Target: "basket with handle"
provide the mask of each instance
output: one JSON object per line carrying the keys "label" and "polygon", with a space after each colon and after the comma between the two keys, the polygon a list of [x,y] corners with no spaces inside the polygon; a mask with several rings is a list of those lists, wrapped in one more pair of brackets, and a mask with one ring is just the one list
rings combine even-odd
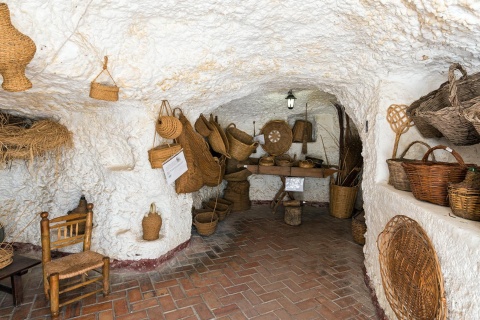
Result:
{"label": "basket with handle", "polygon": [[205,212],[201,212],[195,215],[193,224],[196,228],[198,233],[203,236],[209,236],[213,234],[216,230],[218,222],[218,217],[216,213],[211,210],[212,211]]}
{"label": "basket with handle", "polygon": [[155,147],[156,134],[154,132],[154,140],[152,149],[148,150],[148,158],[152,169],[163,168],[163,163],[182,149],[182,147],[180,144],[176,143],[160,145]]}
{"label": "basket with handle", "polygon": [[162,100],[158,118],[156,124],[155,128],[158,134],[162,137],[168,139],[176,139],[181,133],[183,128],[182,124],[179,119],[174,116],[172,110],[168,101],[166,100]]}
{"label": "basket with handle", "polygon": [[[416,199],[425,201],[444,206],[448,206],[448,192],[447,188],[449,183],[458,183],[464,180],[467,170],[467,166],[460,155],[455,151],[448,147],[442,145],[438,145],[429,149],[420,161],[403,162],[402,165],[408,177],[413,195]],[[431,161],[427,161],[429,154],[438,149],[450,152],[455,158],[457,163]]]}
{"label": "basket with handle", "polygon": [[480,133],[480,102],[477,102],[474,104],[469,108],[464,110],[464,115],[465,119],[471,123],[479,135]]}
{"label": "basket with handle", "polygon": [[196,131],[204,137],[208,137],[211,133],[213,130],[212,126],[202,113],[196,121],[194,125]]}
{"label": "basket with handle", "polygon": [[239,161],[243,161],[247,159],[253,152],[258,147],[258,143],[253,141],[253,137],[243,131],[238,129],[234,123],[230,123],[226,129],[226,134],[229,144],[230,150],[229,150],[231,157]]}
{"label": "basket with handle", "polygon": [[213,115],[211,113],[209,123],[212,130],[208,137],[208,141],[212,149],[217,152],[224,155],[228,158],[232,158],[229,153],[230,149],[229,142],[226,135],[224,131],[220,126],[214,119]]}
{"label": "basket with handle", "polygon": [[[419,111],[418,115],[422,117],[430,124],[436,128],[450,141],[456,145],[472,145],[480,142],[480,135],[475,129],[472,123],[465,118],[463,111],[474,104],[480,101],[480,97],[468,100],[464,102],[460,99],[458,91],[457,82],[455,78],[455,70],[463,68],[458,64],[452,64],[449,70],[449,100],[452,106],[444,107],[439,110],[425,111]],[[479,90],[479,96],[480,96],[480,88]]]}
{"label": "basket with handle", "polygon": [[[90,92],[89,96],[95,99],[109,101],[118,101],[119,88],[116,83],[109,71],[107,66],[108,62],[108,57],[105,55],[104,60],[103,69],[95,78],[91,83]],[[111,79],[115,85],[113,85],[97,82],[97,80],[104,71],[106,71],[108,75]]]}
{"label": "basket with handle", "polygon": [[477,167],[470,167],[466,175],[465,180],[457,184],[449,184],[448,189],[449,203],[453,213],[457,216],[470,220],[476,221],[480,221],[480,169]]}
{"label": "basket with handle", "polygon": [[[402,153],[399,158],[395,159],[388,159],[386,160],[388,167],[390,175],[389,176],[389,184],[393,185],[396,189],[406,191],[411,191],[410,183],[403,167],[401,163],[415,161],[412,159],[406,159],[404,158],[407,153],[413,145],[417,144],[421,144],[425,146],[429,149],[431,148],[427,143],[420,141],[413,141],[408,145]],[[433,161],[436,161],[435,157],[433,153],[431,153]]]}

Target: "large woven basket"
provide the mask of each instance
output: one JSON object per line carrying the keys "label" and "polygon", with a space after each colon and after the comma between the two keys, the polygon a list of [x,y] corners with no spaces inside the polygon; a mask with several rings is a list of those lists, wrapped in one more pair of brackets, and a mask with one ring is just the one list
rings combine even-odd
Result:
{"label": "large woven basket", "polygon": [[13,248],[11,244],[5,242],[1,242],[0,245],[0,269],[1,269],[9,265],[13,262]]}
{"label": "large woven basket", "polygon": [[226,135],[229,142],[229,146],[230,148],[229,152],[232,158],[241,161],[245,160],[257,149],[258,143],[253,141],[253,137],[241,130],[237,129],[235,124],[231,122],[226,129]]}
{"label": "large woven basket", "polygon": [[242,170],[224,175],[224,177],[223,178],[228,181],[244,181],[253,173],[244,167]]}
{"label": "large woven basket", "polygon": [[148,152],[148,156],[152,169],[161,168],[163,167],[163,163],[182,149],[181,145],[176,143],[170,144],[160,145],[149,150]]}
{"label": "large woven basket", "polygon": [[365,218],[365,213],[363,210],[355,214],[352,218],[352,232],[353,240],[358,244],[364,245],[365,243],[365,234],[367,230],[367,228]]}
{"label": "large woven basket", "polygon": [[249,181],[245,180],[246,181],[229,181],[225,189],[223,198],[233,203],[231,210],[231,212],[245,211],[251,208],[251,202],[249,196],[249,191],[250,185]]}
{"label": "large woven basket", "polygon": [[[94,79],[91,83],[89,96],[95,99],[109,101],[118,101],[119,88],[116,83],[112,76],[108,70],[107,66],[108,62],[108,57],[105,55],[104,60],[103,69]],[[105,83],[97,82],[97,78],[105,71],[113,82],[113,85]]]}
{"label": "large woven basket", "polygon": [[[441,85],[438,89],[433,91],[414,102],[407,108],[407,114],[411,117],[420,133],[426,138],[442,137],[442,133],[428,122],[421,114],[422,112],[435,111],[451,106],[449,99],[450,93],[448,81]],[[462,72],[462,77],[456,82],[458,90],[457,94],[459,101],[467,101],[475,97],[480,95],[480,73],[476,73],[472,75],[467,75],[467,72],[460,66],[456,66],[458,70]]]}
{"label": "large woven basket", "polygon": [[210,118],[209,123],[213,131],[208,135],[208,141],[212,149],[217,152],[224,155],[228,158],[232,158],[229,153],[230,148],[229,146],[229,142],[226,135],[224,131],[220,126],[214,119],[213,114],[210,114]]}
{"label": "large woven basket", "polygon": [[470,108],[464,110],[464,116],[474,127],[478,134],[480,134],[480,102],[473,104]]}
{"label": "large woven basket", "polygon": [[[409,180],[414,198],[421,200],[444,206],[448,206],[448,192],[447,188],[449,183],[458,183],[464,180],[467,171],[467,167],[459,154],[453,150],[445,146],[440,145],[429,149],[423,157],[421,161],[414,161],[402,163]],[[458,163],[427,161],[429,154],[438,149],[445,150],[452,153]]]}
{"label": "large woven basket", "polygon": [[212,126],[211,125],[208,120],[207,120],[203,114],[200,114],[199,118],[196,121],[194,125],[196,131],[204,137],[208,137],[211,133],[213,130]]}
{"label": "large woven basket", "polygon": [[213,234],[216,230],[218,222],[218,218],[217,214],[212,211],[208,212],[202,212],[195,215],[194,219],[194,223],[193,223],[196,228],[198,233],[203,236],[209,236]]}
{"label": "large woven basket", "polygon": [[354,207],[358,190],[358,186],[350,187],[343,186],[332,184],[330,184],[330,194],[329,213],[334,217],[342,219],[348,219],[352,217]]}
{"label": "large woven basket", "polygon": [[397,215],[388,222],[384,230],[380,233],[377,241],[382,282],[387,299],[398,319],[406,320],[413,319],[429,319],[442,320],[447,318],[447,306],[441,269],[435,250],[428,236],[417,222],[403,215]]}
{"label": "large woven basket", "polygon": [[[410,143],[402,153],[399,158],[395,159],[387,159],[386,161],[388,166],[389,172],[389,184],[393,185],[396,189],[406,191],[411,191],[410,183],[403,167],[401,163],[415,161],[412,159],[406,159],[404,158],[407,153],[413,145],[418,143],[424,145],[429,149],[431,148],[427,143],[420,141],[414,141]],[[431,153],[433,161],[436,161],[435,157],[433,153]]]}
{"label": "large woven basket", "polygon": [[472,145],[480,142],[480,135],[475,129],[471,122],[468,121],[463,114],[464,110],[469,108],[477,102],[480,102],[480,82],[474,82],[474,86],[479,93],[477,97],[464,101],[460,99],[458,92],[455,76],[455,70],[462,68],[459,64],[453,64],[449,70],[449,88],[450,92],[449,97],[450,105],[437,110],[421,110],[417,113],[430,124],[436,128],[450,141],[456,145]]}
{"label": "large woven basket", "polygon": [[261,128],[261,133],[264,134],[265,143],[261,145],[264,150],[269,154],[273,156],[281,155],[288,151],[292,143],[293,136],[291,128],[288,125],[288,123],[282,120],[272,120],[264,125],[262,129]]}

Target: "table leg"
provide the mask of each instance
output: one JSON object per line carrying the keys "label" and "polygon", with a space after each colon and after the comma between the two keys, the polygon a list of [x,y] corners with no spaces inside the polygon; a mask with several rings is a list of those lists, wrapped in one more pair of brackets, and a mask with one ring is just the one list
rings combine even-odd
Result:
{"label": "table leg", "polygon": [[21,274],[15,274],[11,276],[12,295],[13,297],[13,304],[16,306],[20,305],[23,301],[23,287],[21,278]]}
{"label": "table leg", "polygon": [[287,196],[291,199],[294,199],[292,193],[287,191],[285,191],[285,185],[286,179],[284,176],[280,176],[282,184],[281,188],[278,191],[275,196],[273,200],[270,204],[270,208],[272,209],[272,213],[275,214],[277,208],[282,200]]}

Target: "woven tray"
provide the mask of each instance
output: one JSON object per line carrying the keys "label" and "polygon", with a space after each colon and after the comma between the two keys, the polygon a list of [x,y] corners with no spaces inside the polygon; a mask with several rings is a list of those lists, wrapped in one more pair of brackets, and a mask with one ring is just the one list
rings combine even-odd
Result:
{"label": "woven tray", "polygon": [[273,120],[264,125],[265,126],[261,129],[261,133],[264,134],[265,142],[261,147],[269,154],[275,156],[283,154],[290,149],[292,142],[293,137],[291,129],[285,121],[281,120]]}
{"label": "woven tray", "polygon": [[447,309],[443,280],[439,262],[435,250],[426,233],[417,222],[403,215],[397,215],[388,222],[384,230],[380,233],[377,241],[382,282],[387,299],[398,319],[446,319]]}

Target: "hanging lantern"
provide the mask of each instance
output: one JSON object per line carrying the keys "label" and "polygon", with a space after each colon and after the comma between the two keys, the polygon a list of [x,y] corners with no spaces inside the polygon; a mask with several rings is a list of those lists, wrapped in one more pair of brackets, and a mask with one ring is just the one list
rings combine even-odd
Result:
{"label": "hanging lantern", "polygon": [[288,93],[287,97],[284,99],[287,99],[287,105],[288,109],[293,109],[294,107],[295,100],[297,99],[293,94],[291,89]]}

